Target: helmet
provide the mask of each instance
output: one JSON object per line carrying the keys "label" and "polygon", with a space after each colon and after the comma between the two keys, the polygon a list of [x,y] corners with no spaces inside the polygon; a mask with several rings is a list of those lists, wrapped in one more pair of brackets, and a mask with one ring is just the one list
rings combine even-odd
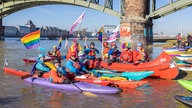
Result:
{"label": "helmet", "polygon": [[39,58],[44,57],[45,59],[45,55],[43,54],[39,54],[38,59],[41,59]]}
{"label": "helmet", "polygon": [[112,41],[111,46],[116,46],[116,44],[117,43],[113,42]]}
{"label": "helmet", "polygon": [[103,45],[105,48],[108,44],[108,42],[104,42]]}
{"label": "helmet", "polygon": [[58,59],[56,59],[55,58],[54,63],[60,63],[62,62]]}
{"label": "helmet", "polygon": [[70,56],[71,55],[72,56],[76,56],[76,53],[75,52],[71,52]]}
{"label": "helmet", "polygon": [[58,48],[55,46],[53,46],[53,48]]}
{"label": "helmet", "polygon": [[90,46],[93,45],[95,46],[95,44],[96,43],[92,42],[91,41]]}
{"label": "helmet", "polygon": [[142,47],[142,43],[138,42],[140,43],[137,43],[138,48],[139,47]]}

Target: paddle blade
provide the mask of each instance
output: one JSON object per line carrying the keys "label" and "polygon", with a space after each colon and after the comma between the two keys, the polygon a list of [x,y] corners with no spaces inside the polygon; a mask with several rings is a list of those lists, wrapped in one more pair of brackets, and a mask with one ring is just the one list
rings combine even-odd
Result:
{"label": "paddle blade", "polygon": [[28,77],[32,77],[32,75],[30,74],[26,74],[28,75],[21,76],[21,78],[22,80],[28,78]]}
{"label": "paddle blade", "polygon": [[47,52],[45,48],[39,46],[39,49],[40,51],[45,53],[46,52]]}
{"label": "paddle blade", "polygon": [[49,62],[45,62],[45,66],[46,64],[49,68],[55,70],[53,71],[57,71],[56,67],[51,63]]}
{"label": "paddle blade", "polygon": [[93,93],[89,92],[83,92],[83,94],[89,97],[97,97],[97,95]]}

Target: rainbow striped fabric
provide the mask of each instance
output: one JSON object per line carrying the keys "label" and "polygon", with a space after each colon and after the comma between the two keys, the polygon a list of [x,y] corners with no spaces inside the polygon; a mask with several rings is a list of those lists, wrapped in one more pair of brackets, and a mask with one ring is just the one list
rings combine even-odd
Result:
{"label": "rainbow striped fabric", "polygon": [[104,30],[103,26],[102,26],[98,33],[99,34],[98,39],[99,40],[102,42],[102,34]]}
{"label": "rainbow striped fabric", "polygon": [[37,30],[37,31],[30,33],[21,38],[21,42],[24,44],[27,49],[30,49],[35,48],[39,46],[40,46],[40,30]]}

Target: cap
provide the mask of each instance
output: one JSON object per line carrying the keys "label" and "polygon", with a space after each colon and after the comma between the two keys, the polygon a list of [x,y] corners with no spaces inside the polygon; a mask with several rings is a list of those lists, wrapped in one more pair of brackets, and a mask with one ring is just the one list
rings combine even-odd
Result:
{"label": "cap", "polygon": [[58,59],[56,59],[55,58],[54,63],[60,63],[62,62]]}
{"label": "cap", "polygon": [[53,46],[53,48],[56,48],[56,46]]}
{"label": "cap", "polygon": [[103,45],[105,48],[108,44],[108,42],[104,42]]}
{"label": "cap", "polygon": [[44,57],[45,59],[45,55],[43,54],[39,54],[38,59],[41,59],[39,58]]}
{"label": "cap", "polygon": [[95,47],[95,43],[93,42],[91,42],[90,45],[94,45]]}
{"label": "cap", "polygon": [[138,42],[140,43],[137,43],[138,48],[139,47],[142,47],[142,43]]}
{"label": "cap", "polygon": [[72,56],[76,56],[76,53],[75,52],[71,52],[70,56],[71,55]]}

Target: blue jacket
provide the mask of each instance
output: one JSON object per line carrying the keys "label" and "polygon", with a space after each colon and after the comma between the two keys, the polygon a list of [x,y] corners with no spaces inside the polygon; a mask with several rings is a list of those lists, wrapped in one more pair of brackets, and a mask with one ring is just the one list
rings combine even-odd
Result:
{"label": "blue jacket", "polygon": [[86,71],[86,69],[82,64],[80,61],[81,69],[79,70],[77,69],[73,66],[74,62],[73,62],[69,59],[66,63],[66,68],[68,68],[70,72],[72,72],[76,74],[80,74],[81,71]]}
{"label": "blue jacket", "polygon": [[44,72],[49,72],[50,70],[50,68],[45,65],[43,61],[39,60],[38,61],[38,62],[35,67],[37,69]]}
{"label": "blue jacket", "polygon": [[65,68],[66,67],[61,67],[57,68],[57,71],[63,75],[66,76],[67,74]]}
{"label": "blue jacket", "polygon": [[[113,54],[114,53],[116,49],[111,48],[110,50],[109,48],[108,54],[109,56]],[[120,55],[122,53],[118,50],[117,49],[117,54]]]}
{"label": "blue jacket", "polygon": [[[91,50],[91,48],[86,48],[85,51],[86,54],[88,59],[95,59],[95,56],[92,56],[88,55]],[[95,48],[92,49],[95,50],[95,54],[99,54],[99,51]]]}

